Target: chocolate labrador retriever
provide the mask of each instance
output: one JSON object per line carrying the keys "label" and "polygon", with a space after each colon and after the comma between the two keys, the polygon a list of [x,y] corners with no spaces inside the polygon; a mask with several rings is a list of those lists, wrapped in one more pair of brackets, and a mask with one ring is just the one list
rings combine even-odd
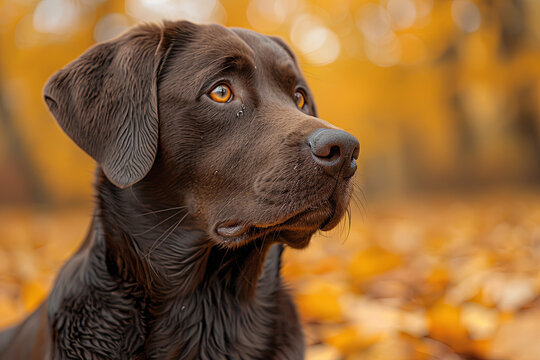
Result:
{"label": "chocolate labrador retriever", "polygon": [[348,207],[359,148],[356,138],[318,118],[313,98],[293,53],[282,40],[242,29],[229,29],[216,25],[198,25],[185,21],[135,27],[116,39],[95,46],[53,76],[43,91],[48,107],[64,131],[98,163],[96,181],[96,208],[89,232],[79,251],[64,265],[47,300],[23,323],[0,335],[0,359],[303,359],[304,341],[295,307],[280,278],[282,247],[304,248],[316,231],[334,228]]}

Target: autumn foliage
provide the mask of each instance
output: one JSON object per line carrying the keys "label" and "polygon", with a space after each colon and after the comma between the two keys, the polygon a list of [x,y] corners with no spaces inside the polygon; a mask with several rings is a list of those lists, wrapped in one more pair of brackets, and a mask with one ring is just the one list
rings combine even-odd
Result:
{"label": "autumn foliage", "polygon": [[302,316],[309,346],[307,360],[390,360],[540,360],[540,276],[540,64],[540,2],[532,0],[358,0],[336,1],[310,0],[106,0],[3,0],[0,4],[0,327],[15,323],[31,312],[47,295],[58,270],[83,239],[91,216],[93,163],[57,126],[42,101],[42,88],[48,77],[97,41],[108,40],[134,23],[170,18],[239,26],[282,37],[292,46],[314,94],[320,117],[356,135],[361,145],[351,226],[345,221],[338,231],[316,235],[307,251],[287,250],[283,270]]}
{"label": "autumn foliage", "polygon": [[[536,339],[540,326],[538,263],[540,259],[540,193],[499,193],[466,198],[453,196],[417,198],[369,205],[365,211],[353,210],[351,229],[344,223],[339,229],[314,237],[309,248],[302,251],[288,249],[285,253],[283,273],[295,297],[303,320],[309,347],[307,360],[350,359],[413,360],[432,359],[537,360],[540,356],[540,348]],[[11,325],[33,310],[45,298],[59,268],[81,242],[90,219],[90,209],[44,212],[11,209],[0,213],[0,326]]]}

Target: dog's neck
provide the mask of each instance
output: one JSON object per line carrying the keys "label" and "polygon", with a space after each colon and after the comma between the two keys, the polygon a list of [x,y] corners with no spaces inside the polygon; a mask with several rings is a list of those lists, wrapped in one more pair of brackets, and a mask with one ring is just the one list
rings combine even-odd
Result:
{"label": "dog's neck", "polygon": [[[163,211],[166,207],[149,209],[138,197],[137,189],[119,189],[103,178],[98,185],[98,219],[104,239],[108,272],[123,283],[128,283],[132,293],[141,297],[147,324],[147,348],[157,359],[170,352],[171,339],[180,337],[184,340],[176,344],[181,348],[174,351],[185,355],[197,347],[200,341],[215,341],[218,335],[226,339],[227,321],[232,326],[246,328],[234,331],[246,333],[244,341],[247,350],[254,343],[265,344],[256,338],[271,338],[270,330],[276,326],[272,323],[277,309],[284,296],[280,275],[281,245],[272,246],[272,242],[259,240],[234,249],[225,248],[211,240],[205,232],[194,227],[183,209],[179,208]],[[213,334],[212,325],[221,330],[222,334]],[[206,331],[200,329],[210,326]],[[253,318],[255,312],[258,316]]]}
{"label": "dog's neck", "polygon": [[99,217],[104,230],[109,270],[125,280],[132,279],[141,285],[150,297],[161,301],[171,298],[186,297],[201,288],[205,289],[212,286],[220,286],[224,292],[229,292],[242,301],[252,300],[256,294],[261,282],[275,282],[279,277],[281,246],[271,252],[267,260],[267,254],[276,240],[275,236],[259,239],[235,248],[225,247],[212,240],[206,232],[194,225],[184,207],[178,204],[174,206],[154,203],[152,208],[142,200],[143,195],[135,188],[119,189],[102,177],[98,185],[98,201]]}

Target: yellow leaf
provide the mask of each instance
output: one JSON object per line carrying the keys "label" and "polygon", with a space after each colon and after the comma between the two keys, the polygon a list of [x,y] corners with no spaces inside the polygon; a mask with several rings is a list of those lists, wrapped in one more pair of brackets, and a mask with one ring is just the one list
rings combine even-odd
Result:
{"label": "yellow leaf", "polygon": [[390,252],[378,247],[370,247],[356,254],[350,264],[350,273],[354,280],[361,282],[371,278],[376,275],[380,274],[393,269],[400,265],[402,261],[399,255]]}
{"label": "yellow leaf", "polygon": [[342,321],[342,310],[339,301],[339,296],[343,293],[343,289],[336,285],[320,281],[314,281],[308,285],[305,290],[298,293],[297,300],[299,310],[302,316],[307,319],[325,321]]}
{"label": "yellow leaf", "polygon": [[361,334],[356,327],[350,326],[346,326],[337,331],[333,331],[326,335],[323,340],[338,350],[340,353],[345,355],[355,353],[375,343],[380,340],[380,336]]}
{"label": "yellow leaf", "polygon": [[469,341],[467,329],[463,325],[461,321],[461,309],[450,304],[442,302],[439,302],[429,309],[428,309],[427,313],[429,328],[429,333],[430,337],[447,344],[458,350],[462,350],[466,348],[466,345]]}

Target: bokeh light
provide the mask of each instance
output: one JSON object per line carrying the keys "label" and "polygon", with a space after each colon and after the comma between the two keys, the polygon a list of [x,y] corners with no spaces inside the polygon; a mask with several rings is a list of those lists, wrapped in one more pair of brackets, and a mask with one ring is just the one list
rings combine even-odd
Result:
{"label": "bokeh light", "polygon": [[281,25],[292,15],[295,14],[295,11],[298,5],[297,0],[278,0],[274,1],[258,0],[251,0],[246,11],[248,21],[251,26],[261,32],[270,32],[277,29]]}
{"label": "bokeh light", "polygon": [[36,6],[33,17],[33,23],[36,30],[45,33],[62,34],[75,26],[80,16],[80,7],[76,2],[63,0],[42,0]]}
{"label": "bokeh light", "polygon": [[183,19],[203,23],[213,21],[225,21],[223,10],[218,0],[126,0],[126,12],[137,19],[149,21],[160,21],[164,19]]}
{"label": "bokeh light", "polygon": [[338,37],[329,29],[328,29],[320,19],[312,15],[306,14],[300,14],[292,24],[290,36],[292,43],[306,56],[307,60],[316,65],[326,65],[336,60],[339,55],[340,49],[340,43]]}
{"label": "bokeh light", "polygon": [[246,28],[283,38],[293,49],[316,100],[319,116],[357,136],[361,145],[350,229],[321,235],[302,253],[286,251],[283,272],[292,288],[306,329],[309,360],[417,360],[438,359],[465,360],[540,360],[540,278],[538,274],[540,252],[540,1],[532,0],[192,0],[2,0],[0,10],[0,326],[12,324],[33,310],[48,293],[57,270],[82,240],[92,209],[93,161],[75,146],[54,122],[41,97],[46,79],[96,42],[109,40],[139,22],[183,19]]}
{"label": "bokeh light", "polygon": [[452,5],[452,17],[457,26],[466,32],[470,33],[478,30],[481,24],[481,15],[479,10],[475,3],[469,0],[453,0]]}
{"label": "bokeh light", "polygon": [[104,16],[99,20],[95,26],[94,31],[94,39],[96,42],[100,42],[108,40],[113,38],[125,31],[130,25],[129,20],[126,16],[120,13],[111,13]]}
{"label": "bokeh light", "polygon": [[412,0],[388,0],[387,4],[387,8],[393,21],[394,27],[397,29],[406,29],[410,27],[415,23],[416,19],[416,6]]}
{"label": "bokeh light", "polygon": [[381,5],[373,3],[368,3],[358,11],[357,19],[357,24],[365,39],[370,42],[377,45],[391,42],[396,37],[392,30],[392,19],[388,10]]}

